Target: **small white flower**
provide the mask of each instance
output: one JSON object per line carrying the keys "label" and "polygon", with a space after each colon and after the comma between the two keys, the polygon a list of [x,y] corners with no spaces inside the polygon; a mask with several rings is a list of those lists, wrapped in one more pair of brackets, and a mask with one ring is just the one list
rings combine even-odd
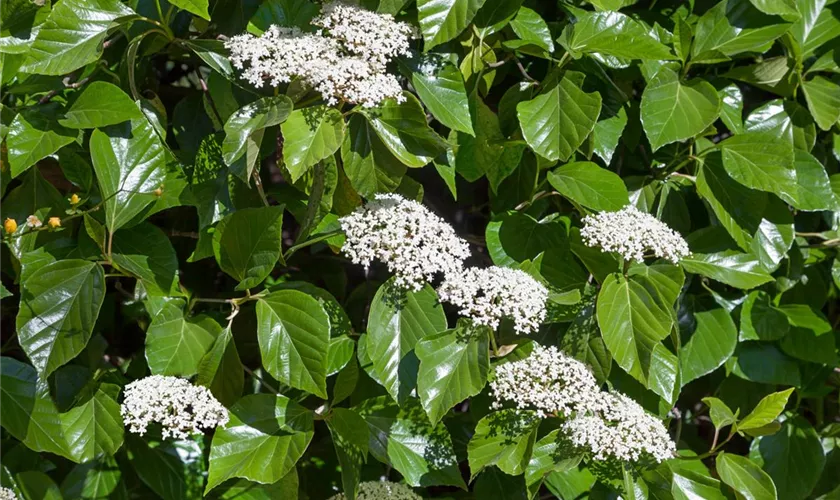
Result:
{"label": "small white flower", "polygon": [[256,87],[261,87],[266,79],[273,87],[296,79],[320,93],[328,104],[335,104],[340,100],[372,107],[390,97],[402,103],[405,99],[397,78],[386,71],[386,66],[395,56],[408,54],[409,40],[415,33],[409,24],[394,21],[393,16],[371,12],[359,7],[332,1],[324,6],[321,15],[312,20],[312,24],[322,29],[316,33],[305,33],[297,28],[285,28],[274,25],[259,37],[248,34],[233,37],[225,44],[231,53],[230,58],[234,66],[243,71],[242,76]]}
{"label": "small white flower", "polygon": [[469,245],[458,236],[450,225],[419,203],[396,194],[377,194],[374,200],[359,208],[353,213],[339,219],[340,224],[347,237],[341,251],[354,263],[368,267],[375,260],[382,261],[395,276],[395,283],[398,287],[419,291],[425,283],[431,281],[439,274],[449,275],[459,272],[463,266],[463,262],[469,255]]}
{"label": "small white flower", "polygon": [[0,500],[17,500],[17,496],[14,491],[8,488],[4,487],[0,487]]}
{"label": "small white flower", "polygon": [[27,217],[26,221],[26,225],[31,228],[38,228],[42,227],[43,224],[41,220],[35,215],[31,215]]}
{"label": "small white flower", "polygon": [[[422,497],[413,492],[410,487],[402,484],[385,481],[369,481],[365,482],[360,482],[356,500],[422,500]],[[347,500],[346,494],[340,493],[327,500]]]}
{"label": "small white flower", "polygon": [[491,267],[486,269],[470,268],[460,273],[447,274],[446,279],[437,292],[441,301],[448,302],[460,307],[460,314],[471,318],[475,324],[488,326],[497,329],[501,319],[505,317],[512,319],[517,333],[526,334],[537,330],[547,314],[545,304],[548,294],[548,290],[527,273],[521,270],[498,267]]}
{"label": "small white flower", "polygon": [[497,409],[502,407],[503,402],[513,402],[518,409],[528,409],[535,410],[540,418],[553,414],[569,416],[594,404],[600,392],[596,379],[585,364],[566,355],[553,346],[546,347],[537,344],[528,357],[517,361],[500,364],[495,369],[495,379],[489,382],[494,400],[493,407]]}
{"label": "small white flower", "polygon": [[206,387],[195,386],[185,379],[171,376],[154,375],[129,383],[125,388],[125,397],[121,407],[121,413],[125,424],[129,426],[130,432],[143,435],[150,423],[158,423],[162,426],[164,439],[170,436],[183,440],[192,434],[199,434],[204,429],[209,429],[227,424],[229,418],[227,410],[220,402],[215,399]]}
{"label": "small white flower", "polygon": [[690,251],[686,242],[681,235],[651,215],[640,211],[630,204],[619,211],[613,212],[604,212],[582,218],[584,226],[581,230],[582,239],[588,246],[598,247],[607,252],[617,252],[627,260],[643,261],[645,251],[652,250],[656,257],[666,259],[677,264],[680,259],[690,255]]}
{"label": "small white flower", "polygon": [[650,415],[637,403],[625,395],[615,392],[602,392],[598,403],[585,413],[581,413],[561,426],[575,445],[588,450],[596,460],[604,460],[615,459],[623,461],[637,461],[643,457],[659,462],[673,458],[676,448],[667,430],[660,420]]}

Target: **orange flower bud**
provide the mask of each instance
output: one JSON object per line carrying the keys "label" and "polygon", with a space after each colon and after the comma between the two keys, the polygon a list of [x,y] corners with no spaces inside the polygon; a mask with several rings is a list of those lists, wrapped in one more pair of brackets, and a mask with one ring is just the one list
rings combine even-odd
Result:
{"label": "orange flower bud", "polygon": [[157,197],[161,197],[163,193],[163,190],[161,186],[153,191],[153,194]]}
{"label": "orange flower bud", "polygon": [[59,217],[53,217],[49,218],[48,223],[49,227],[53,229],[60,227],[61,227],[61,221]]}
{"label": "orange flower bud", "polygon": [[16,221],[15,220],[11,218],[7,218],[4,223],[4,229],[7,234],[12,234],[16,231],[18,226]]}
{"label": "orange flower bud", "polygon": [[69,199],[71,205],[75,205],[79,204],[81,200],[80,199],[78,195],[74,193]]}

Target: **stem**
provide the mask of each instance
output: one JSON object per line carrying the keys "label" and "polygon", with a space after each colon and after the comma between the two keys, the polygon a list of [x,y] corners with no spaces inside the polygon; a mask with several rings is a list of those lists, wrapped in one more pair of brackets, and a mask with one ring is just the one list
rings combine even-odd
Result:
{"label": "stem", "polygon": [[108,262],[112,262],[112,248],[114,236],[114,231],[112,230],[110,231],[109,232],[109,238],[108,242],[107,255],[106,255]]}
{"label": "stem", "polygon": [[221,116],[210,93],[205,81],[198,70],[196,70],[195,73],[200,83],[202,90],[207,98],[213,112],[217,119],[220,124],[224,125],[224,121]]}
{"label": "stem", "polygon": [[319,161],[314,168],[314,176],[312,186],[310,193],[305,216],[301,224],[301,229],[296,242],[300,242],[306,239],[310,233],[320,206],[321,201],[325,188],[325,167],[323,163]]}
{"label": "stem", "polygon": [[499,357],[499,351],[495,337],[495,331],[491,330],[489,332],[489,336],[494,357]]}
{"label": "stem", "polygon": [[270,206],[268,200],[264,191],[260,175],[258,169],[254,169],[252,176],[254,179],[255,185],[260,196],[263,202],[266,207]]}
{"label": "stem", "polygon": [[256,374],[256,373],[246,366],[242,365],[244,370],[250,375],[256,379],[265,387],[275,394],[275,395],[280,396],[281,394],[278,390],[268,383],[260,376]]}
{"label": "stem", "polygon": [[326,240],[334,236],[340,235],[344,233],[340,230],[336,230],[330,232],[319,235],[304,242],[293,246],[286,251],[283,256],[284,260],[288,260],[294,253],[301,249],[315,244]]}

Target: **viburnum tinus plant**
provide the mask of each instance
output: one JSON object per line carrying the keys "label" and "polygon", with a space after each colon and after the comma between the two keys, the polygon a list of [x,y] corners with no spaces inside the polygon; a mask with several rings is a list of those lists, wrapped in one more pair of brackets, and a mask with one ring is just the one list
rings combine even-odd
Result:
{"label": "viburnum tinus plant", "polygon": [[604,498],[802,500],[840,497],[840,378],[837,325],[840,321],[840,2],[829,0],[346,0],[4,0],[0,8],[0,192],[2,199],[0,413],[0,499],[197,498],[311,500]]}

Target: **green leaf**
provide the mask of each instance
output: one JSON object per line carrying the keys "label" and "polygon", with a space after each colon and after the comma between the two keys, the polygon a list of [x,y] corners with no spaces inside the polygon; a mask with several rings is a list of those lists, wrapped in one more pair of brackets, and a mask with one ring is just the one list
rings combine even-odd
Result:
{"label": "green leaf", "polygon": [[595,125],[591,137],[594,153],[601,157],[607,165],[610,163],[623,133],[628,122],[628,118],[627,111],[623,105],[618,107],[609,99],[605,99],[598,121]]}
{"label": "green leaf", "polygon": [[531,216],[519,211],[511,211],[498,216],[487,225],[485,235],[488,251],[494,264],[501,267],[518,267],[518,264],[536,257],[542,252],[552,248],[562,248],[567,245],[565,237],[567,229],[562,222],[550,217],[541,221],[534,220]]}
{"label": "green leaf", "polygon": [[311,19],[318,14],[319,10],[317,5],[307,0],[270,0],[262,3],[248,23],[248,31],[256,35],[260,35],[272,25],[277,25],[283,27],[296,27],[304,29],[310,26]]}
{"label": "green leaf", "polygon": [[533,99],[520,102],[516,107],[524,139],[537,154],[551,161],[568,160],[593,130],[601,110],[601,95],[597,92],[586,93],[582,89],[584,74],[573,72],[566,72],[556,86]]}
{"label": "green leaf", "polygon": [[791,27],[791,33],[801,48],[803,58],[808,57],[827,42],[835,38],[840,27],[840,14],[838,14],[838,5],[822,0],[797,0],[797,5],[801,16]]}
{"label": "green leaf", "polygon": [[715,427],[718,431],[727,426],[734,424],[737,420],[737,413],[733,413],[731,409],[720,399],[712,397],[706,397],[701,400],[709,407],[709,414]]}
{"label": "green leaf", "polygon": [[476,426],[475,433],[470,440],[468,446],[468,454],[471,477],[474,478],[484,468],[491,465],[495,465],[504,472],[511,475],[519,475],[524,472],[529,463],[536,439],[537,429],[540,421],[532,411],[506,409],[491,413],[480,420]]}
{"label": "green leaf", "polygon": [[576,58],[583,54],[595,53],[629,59],[642,59],[665,60],[675,58],[668,47],[659,42],[644,25],[630,17],[618,12],[595,12],[577,11],[575,22],[565,27],[558,41]]}
{"label": "green leaf", "polygon": [[389,99],[375,108],[363,108],[359,112],[363,114],[380,139],[392,154],[408,167],[415,168],[423,167],[445,150],[443,141],[427,124],[425,114],[419,101],[411,94],[407,92],[403,94],[406,100],[400,103],[393,99]]}
{"label": "green leaf", "polygon": [[617,273],[608,276],[599,292],[596,312],[599,325],[606,345],[616,362],[629,374],[668,400],[672,399],[671,388],[661,387],[656,383],[665,374],[660,371],[670,363],[673,356],[660,342],[670,334],[675,324],[674,302],[677,298],[666,292],[664,286],[676,286],[678,290],[682,283],[682,272],[662,274],[664,281],[640,275],[626,277]]}
{"label": "green leaf", "polygon": [[[234,77],[234,72],[229,59],[229,54],[221,40],[203,39],[190,39],[188,40],[180,40],[180,43],[191,50],[209,67],[225,77],[232,80]],[[224,97],[236,103],[236,99],[233,95],[233,89],[231,88],[231,94]],[[211,119],[215,119],[213,115],[211,109],[207,111]],[[223,119],[228,118],[235,109],[228,114],[222,115]],[[210,89],[208,96],[214,92]],[[238,103],[233,106],[238,107]]]}
{"label": "green leaf", "polygon": [[764,436],[754,441],[752,445],[750,455],[772,479],[777,489],[779,498],[802,500],[808,497],[818,482],[826,461],[819,435],[808,421],[800,416],[785,421],[780,432],[770,436]]}
{"label": "green leaf", "polygon": [[257,302],[257,333],[264,367],[274,378],[283,383],[316,395],[323,399],[327,399],[326,378],[330,332],[330,319],[319,302],[307,294],[294,290],[282,290],[268,294]]}
{"label": "green leaf", "polygon": [[[160,295],[177,295],[178,285],[178,260],[174,249],[169,239],[162,230],[149,223],[143,223],[139,225],[118,231],[114,236],[111,257],[114,264],[142,281],[147,291]],[[89,221],[86,217],[86,226]]]}
{"label": "green leaf", "polygon": [[297,500],[300,487],[298,475],[296,468],[292,468],[292,470],[277,482],[270,484],[262,484],[249,481],[244,479],[232,480],[217,488],[210,494],[210,498],[215,498],[223,500],[267,500],[282,499]]}
{"label": "green leaf", "polygon": [[408,484],[415,487],[439,485],[450,485],[466,489],[459,468],[449,431],[443,423],[431,426],[418,399],[409,397],[401,409],[386,396],[366,400],[355,409],[367,422],[370,433],[369,450],[377,460],[391,466],[402,474]]}
{"label": "green leaf", "polygon": [[802,379],[798,363],[780,351],[775,345],[761,342],[740,342],[732,359],[733,364],[732,373],[743,379],[761,383],[794,386],[800,386]]}
{"label": "green leaf", "polygon": [[790,396],[794,389],[791,388],[784,391],[776,392],[762,398],[753,410],[738,423],[737,428],[742,431],[759,428],[771,423],[781,414],[785,407]]}
{"label": "green leaf", "polygon": [[59,120],[60,125],[70,128],[95,128],[108,126],[135,119],[142,118],[143,115],[128,95],[115,85],[100,80],[87,85],[65,114],[64,118]]}
{"label": "green leaf", "polygon": [[105,276],[101,266],[93,262],[71,259],[50,263],[40,268],[25,279],[22,284],[20,308],[16,321],[19,343],[41,376],[45,377],[80,354],[90,338],[105,295]]}
{"label": "green leaf", "polygon": [[553,52],[554,48],[554,44],[550,30],[544,19],[535,11],[524,6],[519,8],[516,16],[510,23],[511,28],[521,40],[523,44],[530,44],[548,52]]}
{"label": "green leaf", "polygon": [[787,16],[799,16],[794,0],[749,0],[757,9],[766,14]]}
{"label": "green leaf", "polygon": [[[469,134],[474,135],[467,94],[462,74],[454,64],[426,56],[422,58],[412,69],[411,76],[411,82],[421,100],[429,109],[432,114],[441,124],[454,130]],[[432,66],[432,71],[426,70],[426,65]]]}
{"label": "green leaf", "polygon": [[200,460],[201,468],[199,472],[203,472],[203,455],[196,442],[187,440],[159,443],[150,442],[129,433],[126,437],[126,443],[129,453],[131,467],[143,483],[164,500],[177,500],[188,498],[191,494],[197,496],[201,494],[200,485],[195,489],[194,480],[197,470],[194,464]]}
{"label": "green leaf", "polygon": [[745,122],[745,131],[763,132],[785,140],[793,145],[795,149],[809,151],[814,147],[816,136],[816,128],[810,113],[802,106],[794,101],[776,99],[769,102],[750,113]]}
{"label": "green leaf", "polygon": [[208,0],[168,0],[171,4],[179,8],[187,11],[209,21],[210,17],[208,10],[209,3]]}
{"label": "green leaf", "polygon": [[62,496],[58,487],[52,479],[44,473],[39,471],[25,471],[15,475],[15,481],[26,499],[53,500],[62,500]]}
{"label": "green leaf", "polygon": [[689,341],[683,345],[680,351],[681,383],[684,385],[713,371],[723,364],[733,353],[738,340],[738,332],[734,322],[726,309],[719,307],[705,311],[694,312],[696,327]]}
{"label": "green leaf", "polygon": [[711,477],[706,473],[700,473],[690,470],[681,470],[678,472],[674,471],[671,490],[675,500],[687,500],[701,498],[705,500],[723,500],[727,498],[721,491],[721,482]]}
{"label": "green leaf", "polygon": [[453,406],[481,392],[486,383],[489,370],[489,334],[494,334],[483,328],[477,328],[464,324],[452,329],[425,337],[416,344],[416,355],[420,362],[417,383],[417,391],[424,408],[432,424],[436,425]]}
{"label": "green leaf", "polygon": [[341,469],[343,492],[347,499],[354,499],[358,489],[362,465],[367,461],[370,435],[365,420],[353,410],[342,408],[333,408],[326,422],[334,444]]}
{"label": "green leaf", "polygon": [[71,0],[58,3],[52,10],[47,20],[41,27],[20,71],[48,75],[64,75],[99,59],[103,51],[103,43],[109,31],[136,16],[133,10],[116,0]]}
{"label": "green leaf", "polygon": [[840,202],[831,187],[831,183],[825,168],[814,156],[807,152],[796,150],[794,165],[797,182],[797,192],[793,199],[784,199],[800,210],[809,211],[834,210],[840,209]]}
{"label": "green leaf", "polygon": [[695,80],[685,83],[681,82],[677,73],[667,68],[662,68],[648,83],[642,95],[641,108],[641,119],[646,135],[654,151],[665,145],[694,137],[706,130],[719,116],[721,109],[721,100],[713,86],[704,80]]}
{"label": "green leaf", "polygon": [[264,97],[237,110],[227,121],[224,125],[225,136],[222,148],[224,162],[242,179],[247,183],[259,159],[262,140],[266,128],[280,124],[286,120],[292,111],[293,107],[292,101],[284,95],[272,97]]}
{"label": "green leaf", "polygon": [[0,423],[5,430],[32,450],[49,452],[69,458],[71,457],[65,438],[60,415],[50,395],[49,385],[46,380],[39,378],[34,368],[12,358],[4,357],[0,363],[0,403],[4,409],[0,417]]}
{"label": "green leaf", "polygon": [[424,41],[424,47],[426,51],[436,46],[451,40],[460,34],[467,27],[486,0],[418,0],[417,4],[418,18]]}
{"label": "green leaf", "polygon": [[840,120],[840,85],[821,76],[817,76],[812,79],[803,83],[802,88],[810,111],[820,129],[825,130],[829,130],[836,123]]}
{"label": "green leaf", "polygon": [[213,251],[220,268],[239,282],[235,290],[247,290],[260,284],[269,276],[277,262],[281,260],[283,206],[271,206],[267,207],[242,209],[226,216],[217,226],[213,236]]}
{"label": "green leaf", "polygon": [[124,426],[120,411],[120,404],[100,386],[86,401],[61,415],[62,427],[67,440],[68,451],[72,454],[74,460],[78,462],[87,462],[103,454],[111,457],[122,446],[124,433]]}
{"label": "green leaf", "polygon": [[214,342],[214,335],[198,324],[185,320],[181,307],[171,302],[165,304],[159,313],[153,317],[146,334],[146,357],[151,374],[170,375],[189,377],[197,373],[200,361],[210,349]]}
{"label": "green leaf", "polygon": [[778,17],[765,15],[747,1],[724,0],[720,2],[700,17],[695,28],[695,42],[692,48],[692,60],[699,60],[703,62],[716,62],[728,60],[728,56],[750,51],[762,52],[770,48],[774,40],[782,35],[790,28],[790,24]]}
{"label": "green leaf", "polygon": [[695,253],[688,257],[681,259],[680,264],[685,271],[702,275],[740,289],[751,289],[768,282],[773,281],[773,277],[764,269],[759,261],[753,255],[732,250],[727,250],[718,253],[706,254]]}
{"label": "green leaf", "polygon": [[599,211],[617,211],[629,204],[629,198],[626,187],[618,175],[591,162],[573,162],[564,165],[548,173],[549,183],[560,193],[575,202],[585,207]]}
{"label": "green leaf", "polygon": [[230,410],[230,422],[223,428],[217,429],[213,437],[209,460],[209,473],[205,494],[229,478],[239,477],[262,483],[274,483],[288,474],[305,451],[314,434],[313,413],[284,396],[264,394],[256,394],[243,397]]}
{"label": "green leaf", "polygon": [[218,334],[211,348],[202,358],[199,362],[195,384],[208,387],[216,399],[226,406],[230,406],[242,396],[244,385],[244,371],[232,333],[231,328],[227,327]]}
{"label": "green leaf", "polygon": [[402,405],[415,385],[417,369],[417,358],[412,352],[419,340],[447,329],[447,322],[443,309],[434,290],[428,284],[418,292],[402,290],[394,286],[393,278],[380,286],[372,300],[368,320],[368,330],[366,338],[367,353],[373,362],[373,369],[390,395]]}
{"label": "green leaf", "polygon": [[744,100],[741,92],[737,85],[731,83],[718,91],[722,105],[720,118],[732,133],[741,133],[744,129],[744,125],[742,116]]}
{"label": "green leaf", "polygon": [[393,155],[379,138],[366,119],[358,115],[354,115],[350,117],[341,150],[341,156],[345,172],[354,190],[366,198],[372,198],[376,193],[385,192],[392,192],[396,190],[406,172],[406,167],[398,158]]}
{"label": "green leaf", "polygon": [[128,496],[124,485],[121,481],[122,474],[116,461],[113,457],[104,457],[100,459],[77,465],[72,469],[62,481],[61,486],[61,492],[65,498],[96,499]]}
{"label": "green leaf", "polygon": [[151,125],[144,117],[133,121],[94,130],[90,139],[90,153],[102,197],[105,201],[106,226],[112,233],[130,221],[157,199],[153,192],[164,182],[168,155]]}
{"label": "green leaf", "polygon": [[337,109],[324,106],[315,106],[293,111],[281,125],[281,129],[283,136],[283,156],[285,165],[291,174],[291,181],[295,182],[313,166],[317,163],[327,158],[337,151],[343,142],[345,125],[342,115]]}
{"label": "green leaf", "polygon": [[753,291],[748,295],[741,308],[740,340],[758,340],[771,341],[780,339],[786,335],[789,329],[787,316],[772,304],[770,296],[766,292],[760,291]]}
{"label": "green leaf", "polygon": [[773,137],[762,133],[748,132],[731,137],[720,143],[723,165],[729,175],[736,181],[747,187],[776,194],[784,199],[796,199],[796,171],[794,167],[794,154],[792,146]]}
{"label": "green leaf", "polygon": [[533,448],[533,452],[525,472],[525,478],[529,493],[538,488],[545,476],[554,471],[564,471],[577,467],[583,457],[568,441],[568,439],[559,429],[555,429],[536,442]]}
{"label": "green leaf", "polygon": [[716,457],[715,463],[717,471],[722,481],[733,489],[743,498],[747,500],[777,500],[776,488],[771,478],[757,465],[745,457],[726,453],[722,453]]}
{"label": "green leaf", "polygon": [[17,177],[28,169],[38,161],[54,153],[64,146],[74,141],[77,136],[77,132],[57,124],[43,108],[36,111],[24,111],[16,116],[9,127],[7,138],[8,160],[12,177]]}

